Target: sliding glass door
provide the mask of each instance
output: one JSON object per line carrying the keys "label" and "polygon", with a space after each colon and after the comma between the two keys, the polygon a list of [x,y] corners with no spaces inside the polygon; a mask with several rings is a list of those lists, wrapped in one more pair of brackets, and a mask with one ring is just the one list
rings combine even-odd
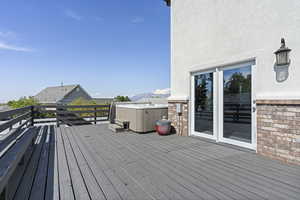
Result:
{"label": "sliding glass door", "polygon": [[193,93],[193,99],[194,104],[192,106],[193,112],[193,127],[192,127],[194,135],[197,135],[209,138],[215,138],[215,129],[214,131],[215,123],[215,105],[214,101],[215,101],[214,95],[215,91],[214,72],[207,72],[205,73],[201,73],[194,76],[193,81],[194,88]]}
{"label": "sliding glass door", "polygon": [[233,143],[246,143],[251,144],[252,142],[252,103],[252,65],[246,65],[241,67],[228,69],[224,69],[222,78],[223,80],[221,85],[222,107],[222,124],[223,122],[222,138]]}
{"label": "sliding glass door", "polygon": [[252,62],[234,66],[221,67],[209,72],[199,73],[195,73],[192,77],[192,89],[191,118],[191,131],[193,135],[214,139],[218,141],[255,149],[256,144],[255,125],[255,103],[253,95],[253,71],[256,63]]}

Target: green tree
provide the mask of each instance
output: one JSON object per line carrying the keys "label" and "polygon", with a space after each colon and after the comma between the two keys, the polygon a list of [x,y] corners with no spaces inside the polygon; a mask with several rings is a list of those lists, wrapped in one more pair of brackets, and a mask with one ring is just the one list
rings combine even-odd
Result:
{"label": "green tree", "polygon": [[117,102],[130,102],[131,101],[129,97],[127,96],[118,96],[114,98]]}
{"label": "green tree", "polygon": [[[71,105],[79,106],[94,105],[99,105],[96,101],[92,100],[87,100],[83,98],[79,98],[68,104]],[[109,108],[105,107],[99,107],[101,108],[97,108],[97,116],[99,117],[106,116],[108,111],[107,109]],[[69,110],[76,111],[87,111],[92,109],[90,108],[73,108]],[[78,114],[82,117],[94,117],[94,113],[80,113],[82,114]],[[106,105],[108,104],[104,104],[102,105]]]}
{"label": "green tree", "polygon": [[226,84],[225,87],[225,91],[226,93],[235,94],[243,93],[251,91],[251,75],[247,75],[247,77],[246,77],[240,72],[236,72],[231,76],[229,80]]}
{"label": "green tree", "polygon": [[81,98],[78,98],[71,102],[69,105],[97,105],[97,103],[95,101],[91,100],[87,100],[83,98],[79,97]]}
{"label": "green tree", "polygon": [[14,100],[10,101],[7,103],[10,107],[15,109],[24,107],[29,106],[38,105],[38,102],[32,97],[22,97],[18,100]]}

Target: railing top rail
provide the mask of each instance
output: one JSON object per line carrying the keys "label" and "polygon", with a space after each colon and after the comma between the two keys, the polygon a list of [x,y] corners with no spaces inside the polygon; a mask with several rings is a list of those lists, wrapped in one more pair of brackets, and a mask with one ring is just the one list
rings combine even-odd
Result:
{"label": "railing top rail", "polygon": [[40,109],[41,108],[108,108],[111,106],[109,105],[38,105],[36,106],[33,107]]}
{"label": "railing top rail", "polygon": [[23,113],[27,111],[31,110],[32,107],[30,106],[25,107],[17,109],[7,111],[1,112],[0,113],[0,119],[3,119],[11,117],[14,115],[22,114]]}

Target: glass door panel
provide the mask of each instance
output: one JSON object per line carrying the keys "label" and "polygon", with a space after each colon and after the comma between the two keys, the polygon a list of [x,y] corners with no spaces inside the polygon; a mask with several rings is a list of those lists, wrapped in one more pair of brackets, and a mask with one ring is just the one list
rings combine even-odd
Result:
{"label": "glass door panel", "polygon": [[223,73],[223,137],[226,138],[242,142],[251,143],[252,139],[252,132],[251,128],[252,116],[252,93],[251,89],[252,83],[251,65],[243,67],[232,69],[224,70]]}
{"label": "glass door panel", "polygon": [[213,89],[214,85],[213,81],[213,73],[206,73],[204,74],[196,75],[194,81],[195,81],[194,86],[195,84],[194,93],[194,130],[197,132],[206,134],[211,135],[213,135],[214,131],[213,132],[214,122],[214,107],[213,103],[214,99],[213,94],[214,93]]}

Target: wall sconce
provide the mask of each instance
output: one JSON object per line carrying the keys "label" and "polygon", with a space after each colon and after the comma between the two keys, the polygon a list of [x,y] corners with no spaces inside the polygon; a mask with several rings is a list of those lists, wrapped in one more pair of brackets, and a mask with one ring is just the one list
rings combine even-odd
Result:
{"label": "wall sconce", "polygon": [[286,81],[289,75],[289,67],[291,62],[289,56],[291,49],[287,48],[285,43],[285,39],[283,37],[281,40],[281,47],[275,52],[274,53],[276,56],[276,62],[274,66],[274,70],[276,73],[276,78],[277,82],[281,82]]}

